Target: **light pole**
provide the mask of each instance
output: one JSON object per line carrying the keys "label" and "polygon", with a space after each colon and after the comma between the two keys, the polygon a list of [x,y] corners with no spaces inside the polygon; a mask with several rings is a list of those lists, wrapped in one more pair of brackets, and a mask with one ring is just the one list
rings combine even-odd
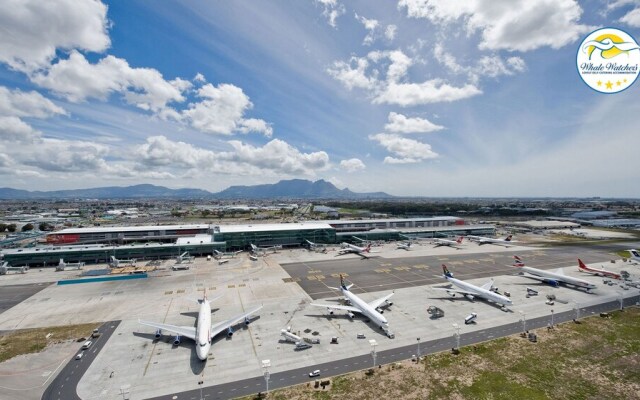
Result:
{"label": "light pole", "polygon": [[270,375],[269,370],[268,370],[271,365],[270,360],[266,359],[268,360],[262,360],[262,367],[264,371],[264,376],[266,384],[266,390],[265,397],[268,396],[269,386],[269,381]]}
{"label": "light pole", "polygon": [[554,311],[555,310],[551,309],[551,318],[550,327],[553,328],[554,326]]}
{"label": "light pole", "polygon": [[373,361],[373,368],[375,368],[376,362],[376,355],[377,357],[376,348],[377,344],[376,340],[373,339],[369,340],[369,341],[371,348],[371,353]]}
{"label": "light pole", "polygon": [[624,306],[624,298],[622,293],[619,293],[618,302],[619,300],[620,306],[620,311],[622,311]]}
{"label": "light pole", "polygon": [[455,331],[454,335],[456,340],[456,345],[455,350],[458,350],[460,345],[460,332],[459,334],[460,329],[459,325],[457,323],[453,323],[452,325]]}
{"label": "light pole", "polygon": [[577,322],[580,317],[580,308],[577,302],[574,302],[575,318],[574,322],[575,320],[576,324]]}
{"label": "light pole", "polygon": [[420,337],[418,337],[417,340],[417,357],[418,361],[419,361],[421,357],[420,350]]}
{"label": "light pole", "polygon": [[525,335],[527,331],[526,328],[526,315],[524,311],[519,311],[519,312],[521,315],[521,320],[523,328],[523,333],[525,333]]}

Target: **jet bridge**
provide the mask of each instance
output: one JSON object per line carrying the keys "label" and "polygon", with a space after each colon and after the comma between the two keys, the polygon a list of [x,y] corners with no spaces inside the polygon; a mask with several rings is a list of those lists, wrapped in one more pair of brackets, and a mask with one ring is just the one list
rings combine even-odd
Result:
{"label": "jet bridge", "polygon": [[0,275],[5,275],[11,272],[24,274],[29,270],[28,266],[15,267],[9,266],[8,262],[4,262],[0,267]]}

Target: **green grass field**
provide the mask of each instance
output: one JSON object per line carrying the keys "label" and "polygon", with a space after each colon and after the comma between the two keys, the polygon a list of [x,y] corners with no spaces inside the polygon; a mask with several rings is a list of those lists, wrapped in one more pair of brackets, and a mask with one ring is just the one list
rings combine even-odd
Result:
{"label": "green grass field", "polygon": [[372,375],[360,372],[333,378],[331,386],[325,390],[313,388],[313,383],[272,391],[268,398],[281,400],[298,399],[340,399],[351,398],[361,400],[400,399],[640,399],[640,308],[628,308],[621,312],[613,312],[610,318],[591,317],[583,320],[579,324],[567,323],[548,331],[544,329],[537,330],[538,343],[532,343],[517,335],[463,348],[458,356],[447,352],[428,356],[418,364],[409,361],[376,369]]}

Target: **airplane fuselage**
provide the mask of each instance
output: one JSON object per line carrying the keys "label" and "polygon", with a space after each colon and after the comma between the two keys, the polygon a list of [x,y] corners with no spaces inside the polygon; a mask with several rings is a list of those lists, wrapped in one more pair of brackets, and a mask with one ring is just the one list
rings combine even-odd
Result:
{"label": "airplane fuselage", "polygon": [[597,286],[585,280],[564,275],[565,274],[560,274],[549,271],[542,270],[535,268],[523,266],[524,267],[519,267],[521,271],[528,273],[528,274],[554,281],[559,282],[586,289],[587,290],[595,289]]}
{"label": "airplane fuselage", "polygon": [[210,302],[205,298],[200,305],[197,321],[196,330],[196,353],[199,359],[203,361],[207,359],[211,345],[211,309]]}
{"label": "airplane fuselage", "polygon": [[380,327],[386,330],[389,328],[388,322],[386,318],[372,307],[364,301],[357,296],[346,289],[340,288],[343,294],[350,302],[352,306],[357,308],[361,310],[361,313],[374,322]]}
{"label": "airplane fuselage", "polygon": [[449,282],[461,289],[475,294],[477,296],[505,306],[512,305],[512,300],[507,297],[491,291],[457,279],[450,277],[445,277]]}

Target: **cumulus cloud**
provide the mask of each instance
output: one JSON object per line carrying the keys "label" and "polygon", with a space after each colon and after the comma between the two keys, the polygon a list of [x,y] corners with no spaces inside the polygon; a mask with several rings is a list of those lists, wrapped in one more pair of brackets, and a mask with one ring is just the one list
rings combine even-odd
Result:
{"label": "cumulus cloud", "polygon": [[46,118],[58,114],[66,114],[65,110],[55,104],[51,101],[35,91],[25,92],[17,89],[12,90],[0,85],[0,115],[20,117]]}
{"label": "cumulus cloud", "polygon": [[341,4],[336,0],[316,0],[316,2],[323,6],[323,11],[322,15],[327,18],[328,24],[334,28],[337,28],[337,18],[346,13],[346,10],[343,4]]}
{"label": "cumulus cloud", "polygon": [[467,84],[461,87],[454,86],[441,79],[434,79],[417,83],[406,83],[409,68],[414,61],[400,50],[392,51],[373,51],[364,57],[352,57],[349,63],[340,61],[334,62],[327,72],[350,90],[356,88],[367,90],[372,98],[372,102],[376,104],[393,104],[403,106],[412,106],[440,102],[450,102],[474,96],[483,92],[472,84]]}
{"label": "cumulus cloud", "polygon": [[33,142],[35,139],[40,137],[40,133],[29,125],[17,117],[9,116],[0,116],[0,141],[15,142]]}
{"label": "cumulus cloud", "polygon": [[399,135],[380,133],[375,135],[370,135],[369,139],[377,142],[395,157],[388,156],[384,159],[384,163],[395,164],[417,163],[421,161],[438,157],[438,154],[434,152],[429,144],[423,143],[416,140],[404,138]]}
{"label": "cumulus cloud", "polygon": [[449,29],[449,24],[460,20],[468,33],[480,32],[482,39],[479,45],[480,49],[519,51],[525,52],[546,46],[557,49],[573,42],[592,28],[579,23],[582,10],[575,0],[545,0],[533,2],[525,0],[471,0],[463,2],[453,2],[445,0],[400,0],[398,7],[406,10],[408,16],[414,18],[423,18]]}
{"label": "cumulus cloud", "polygon": [[127,61],[110,55],[102,59],[97,64],[91,64],[83,55],[76,51],[72,51],[68,59],[61,60],[52,66],[48,71],[36,73],[31,77],[32,81],[40,86],[51,90],[70,101],[77,102],[92,98],[104,100],[113,93],[122,93],[127,102],[144,110],[159,111],[166,107],[168,103],[185,101],[182,92],[192,87],[190,82],[179,78],[172,81],[165,80],[160,72],[151,68],[131,68]]}
{"label": "cumulus cloud", "polygon": [[182,111],[181,118],[187,121],[195,128],[203,132],[217,134],[230,135],[236,132],[244,133],[253,132],[261,133],[270,138],[273,132],[271,126],[261,119],[243,119],[244,113],[254,106],[241,88],[231,84],[221,84],[217,86],[207,84],[198,89],[197,95],[204,100],[190,105],[188,109]]}
{"label": "cumulus cloud", "polygon": [[639,28],[640,26],[640,7],[632,10],[627,13],[622,17],[621,17],[619,21],[632,27]]}
{"label": "cumulus cloud", "polygon": [[393,41],[395,38],[397,31],[397,26],[392,24],[393,25],[388,25],[385,29],[385,34],[384,32],[385,38],[389,41]]}
{"label": "cumulus cloud", "polygon": [[59,0],[55,1],[27,0],[4,2],[0,14],[0,23],[3,33],[0,37],[0,61],[19,71],[28,72],[47,67],[56,56],[56,49],[70,50],[78,49],[96,52],[102,52],[110,46],[110,40],[107,32],[108,22],[106,17],[107,7],[99,1],[89,0]]}
{"label": "cumulus cloud", "polygon": [[420,118],[409,118],[399,113],[391,112],[388,116],[389,123],[385,125],[385,130],[395,133],[423,133],[432,132],[444,129],[444,127],[433,123],[426,119]]}
{"label": "cumulus cloud", "polygon": [[346,171],[350,173],[365,169],[366,167],[365,165],[360,159],[356,158],[351,158],[353,159],[343,160],[340,163],[340,167]]}
{"label": "cumulus cloud", "polygon": [[377,36],[377,29],[379,26],[379,22],[374,19],[368,19],[362,16],[359,16],[356,12],[355,16],[356,20],[360,22],[364,27],[367,31],[367,35],[365,37],[363,41],[363,45],[371,45],[375,40]]}
{"label": "cumulus cloud", "polygon": [[257,147],[237,141],[229,141],[229,144],[234,148],[235,152],[227,155],[232,161],[245,163],[262,168],[290,174],[296,174],[315,175],[315,171],[326,170],[329,166],[329,157],[327,153],[323,151],[308,153],[302,153],[298,150],[284,141],[275,138],[262,147]]}
{"label": "cumulus cloud", "polygon": [[436,43],[433,53],[435,59],[451,73],[456,74],[466,74],[469,78],[471,82],[478,82],[481,76],[496,77],[503,75],[511,75],[522,72],[526,69],[526,64],[522,58],[513,56],[505,60],[501,57],[497,55],[483,56],[472,65],[465,66],[461,65],[453,55],[446,51],[443,43]]}

